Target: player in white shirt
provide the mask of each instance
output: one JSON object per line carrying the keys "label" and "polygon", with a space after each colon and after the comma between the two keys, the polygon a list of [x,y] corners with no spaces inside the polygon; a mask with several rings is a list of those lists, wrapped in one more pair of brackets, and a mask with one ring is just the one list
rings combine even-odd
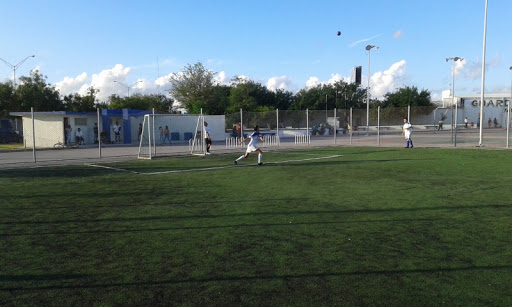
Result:
{"label": "player in white shirt", "polygon": [[249,140],[248,146],[245,154],[236,159],[234,162],[235,166],[241,159],[247,158],[251,152],[257,152],[258,154],[258,165],[262,165],[262,153],[261,149],[259,149],[257,145],[258,141],[264,141],[263,137],[259,132],[259,128],[260,127],[256,126],[253,133],[249,136],[241,141],[240,144],[242,144],[246,141]]}
{"label": "player in white shirt", "polygon": [[404,123],[402,131],[402,136],[403,134],[407,142],[406,144],[406,148],[414,148],[413,143],[411,138],[412,126],[408,121],[407,118],[404,118]]}

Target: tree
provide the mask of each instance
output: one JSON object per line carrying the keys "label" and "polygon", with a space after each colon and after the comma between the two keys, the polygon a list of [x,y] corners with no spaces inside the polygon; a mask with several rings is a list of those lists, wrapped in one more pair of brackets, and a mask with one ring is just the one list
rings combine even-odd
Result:
{"label": "tree", "polygon": [[21,83],[15,92],[17,103],[12,111],[29,111],[32,106],[38,111],[62,111],[66,109],[63,102],[60,98],[59,92],[51,85],[46,83],[47,77],[40,74],[37,70],[30,71],[30,77],[24,76],[20,77]]}
{"label": "tree", "polygon": [[122,98],[119,96],[114,94],[109,97],[108,100],[107,108],[120,110],[125,108],[130,109],[147,110],[151,110],[154,108],[156,113],[172,113],[176,111],[173,108],[173,100],[162,95],[155,94],[149,95],[136,94],[129,97]]}
{"label": "tree", "polygon": [[388,92],[385,96],[382,106],[387,107],[405,107],[410,105],[415,107],[420,106],[432,106],[431,100],[431,96],[429,91],[424,89],[420,92],[418,92],[418,88],[414,86],[410,87],[406,86],[393,93]]}
{"label": "tree", "polygon": [[95,90],[92,86],[87,89],[87,95],[82,96],[77,93],[67,95],[63,97],[64,104],[67,111],[82,112],[94,112],[96,109],[96,94],[100,91],[96,89]]}
{"label": "tree", "polygon": [[326,108],[331,110],[335,108],[344,109],[354,108],[358,109],[367,107],[362,100],[365,95],[365,91],[360,88],[355,84],[349,84],[343,81],[338,81],[333,84],[321,84],[314,87],[302,89],[295,95],[295,100],[293,101],[292,108],[298,110],[310,109],[315,110],[321,110]]}
{"label": "tree", "polygon": [[275,106],[272,92],[259,83],[249,80],[242,81],[238,78],[234,78],[229,98],[230,104],[228,112],[232,113],[237,112],[241,109],[248,111],[255,111],[260,107],[273,107]]}
{"label": "tree", "polygon": [[179,73],[171,75],[170,81],[172,86],[169,92],[174,99],[180,102],[185,109],[190,113],[199,113],[201,108],[205,108],[212,102],[214,89],[214,79],[213,81],[214,72],[206,69],[201,62],[191,65],[189,64]]}
{"label": "tree", "polygon": [[16,110],[16,101],[12,84],[9,82],[7,83],[0,83],[0,117],[4,117],[9,115],[9,112]]}

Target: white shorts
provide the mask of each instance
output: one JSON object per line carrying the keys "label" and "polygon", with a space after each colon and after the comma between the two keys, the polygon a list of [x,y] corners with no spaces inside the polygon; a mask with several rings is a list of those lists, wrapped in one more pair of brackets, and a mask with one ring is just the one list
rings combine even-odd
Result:
{"label": "white shorts", "polygon": [[246,152],[249,153],[256,151],[259,149],[258,147],[253,145],[249,145],[247,148]]}
{"label": "white shorts", "polygon": [[404,136],[406,140],[409,139],[410,139],[411,133],[410,131],[405,131],[404,134]]}

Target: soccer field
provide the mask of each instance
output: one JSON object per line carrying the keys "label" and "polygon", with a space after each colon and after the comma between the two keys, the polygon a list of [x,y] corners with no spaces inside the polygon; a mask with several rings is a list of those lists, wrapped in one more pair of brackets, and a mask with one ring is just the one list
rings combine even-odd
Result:
{"label": "soccer field", "polygon": [[241,152],[200,157],[196,156],[176,157],[117,163],[0,171],[2,191],[0,210],[0,305],[269,305],[281,306],[332,305],[442,305],[453,306],[482,305],[512,306],[512,154],[503,150],[402,148],[329,147],[264,152],[264,166],[257,166],[255,153],[235,166],[233,161]]}

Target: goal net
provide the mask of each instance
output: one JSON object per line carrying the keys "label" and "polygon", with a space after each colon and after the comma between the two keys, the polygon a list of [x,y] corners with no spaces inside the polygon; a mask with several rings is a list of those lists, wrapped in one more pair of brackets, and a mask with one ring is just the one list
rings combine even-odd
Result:
{"label": "goal net", "polygon": [[204,116],[200,115],[188,115],[162,114],[146,114],[143,119],[142,131],[139,142],[138,159],[151,159],[154,157],[162,155],[169,155],[179,153],[204,154],[205,150],[203,139],[203,134]]}

